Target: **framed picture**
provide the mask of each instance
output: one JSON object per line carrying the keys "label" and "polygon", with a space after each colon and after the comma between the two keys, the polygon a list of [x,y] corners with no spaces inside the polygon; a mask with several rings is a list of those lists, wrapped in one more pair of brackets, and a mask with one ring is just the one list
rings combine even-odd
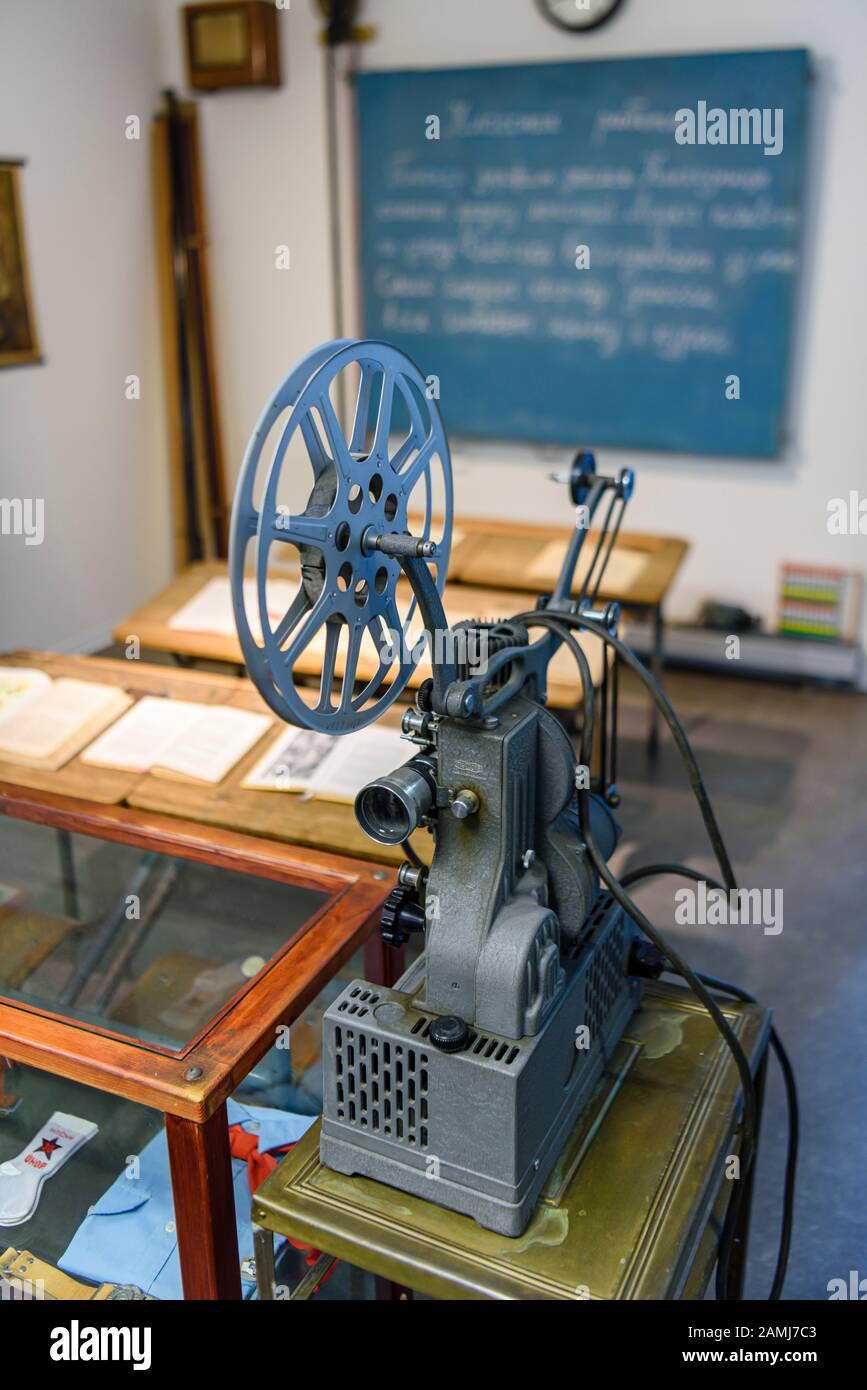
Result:
{"label": "framed picture", "polygon": [[0,160],[0,367],[41,361],[32,303],[20,195],[21,163]]}
{"label": "framed picture", "polygon": [[243,86],[280,86],[277,16],[273,0],[209,0],[208,2],[188,5],[183,9],[189,82],[193,88],[207,90]]}

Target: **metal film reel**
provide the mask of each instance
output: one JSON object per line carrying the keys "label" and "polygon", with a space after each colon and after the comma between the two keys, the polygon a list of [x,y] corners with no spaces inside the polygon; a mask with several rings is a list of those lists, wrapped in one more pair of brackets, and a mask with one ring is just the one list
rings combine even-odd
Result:
{"label": "metal film reel", "polygon": [[[229,563],[235,621],[249,674],[270,707],[288,722],[324,733],[345,734],[373,723],[404,690],[421,653],[407,643],[416,600],[401,579],[400,561],[369,546],[370,537],[408,533],[408,511],[413,511],[415,536],[436,542],[435,581],[440,593],[445,583],[451,539],[452,485],[449,449],[439,412],[416,365],[400,351],[381,342],[345,340],[325,344],[300,361],[268,402],[249,443],[240,474],[232,512]],[[300,556],[301,582],[293,602],[278,621],[268,612],[268,572],[293,546]],[[311,646],[321,659],[318,696],[310,703],[301,697],[295,667]],[[312,469],[312,485],[302,510],[281,504],[281,481],[301,482],[296,470]],[[337,411],[341,395],[354,402],[345,432]],[[254,574],[256,620],[251,621],[245,576]]]}

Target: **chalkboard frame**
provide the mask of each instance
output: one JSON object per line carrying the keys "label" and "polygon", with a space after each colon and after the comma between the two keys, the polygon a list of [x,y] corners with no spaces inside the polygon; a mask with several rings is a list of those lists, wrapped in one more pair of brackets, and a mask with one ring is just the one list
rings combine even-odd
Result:
{"label": "chalkboard frame", "polygon": [[[806,48],[729,53],[701,53],[480,67],[369,71],[357,74],[359,118],[360,280],[364,334],[396,342],[434,380],[448,429],[457,437],[557,445],[588,443],[604,447],[764,459],[779,458],[787,437],[791,348],[799,276],[810,57]],[[655,71],[661,81],[680,80],[679,92],[707,90],[709,101],[722,78],[734,93],[758,91],[768,100],[785,91],[786,139],[778,157],[763,156],[761,148],[727,147],[714,167],[775,168],[780,205],[770,209],[785,225],[760,252],[768,266],[785,265],[775,285],[768,271],[760,292],[744,298],[739,318],[728,332],[731,351],[716,346],[702,376],[688,368],[649,371],[646,388],[637,375],[646,359],[635,355],[594,377],[588,355],[566,350],[558,357],[531,337],[518,347],[467,333],[456,348],[443,333],[407,331],[386,321],[371,287],[378,265],[373,239],[382,226],[381,211],[385,202],[381,173],[395,147],[394,115],[411,86],[417,125],[412,138],[418,151],[424,117],[437,110],[445,111],[456,88],[477,94],[489,84],[529,83],[542,101],[556,76],[580,77],[583,90],[614,78],[639,90],[647,73]],[[562,400],[572,361],[586,374],[584,401],[551,410],[550,398]],[[726,398],[728,377],[739,377],[740,397]],[[406,110],[396,137],[406,145]],[[726,264],[734,265],[741,253],[735,246]],[[667,341],[678,351],[676,332]]]}

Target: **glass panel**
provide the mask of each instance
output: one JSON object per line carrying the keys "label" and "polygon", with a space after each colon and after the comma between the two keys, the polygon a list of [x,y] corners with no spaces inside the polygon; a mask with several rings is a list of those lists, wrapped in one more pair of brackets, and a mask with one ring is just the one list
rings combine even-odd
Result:
{"label": "glass panel", "polygon": [[[164,1117],[158,1112],[86,1086],[21,1065],[11,1066],[0,1059],[0,1210],[5,1211],[6,1228],[0,1228],[0,1255],[7,1246],[30,1254],[56,1267],[92,1205],[97,1204],[118,1176],[129,1172],[130,1190],[135,1191],[137,1155],[164,1130]],[[57,1130],[39,1145],[39,1136],[57,1114],[63,1118],[57,1123],[72,1137],[71,1143]],[[23,1159],[35,1149],[44,1170],[26,1167]],[[35,1198],[36,1204],[26,1220],[16,1220]],[[26,1189],[18,1201],[18,1186]],[[69,1146],[70,1157],[60,1157]]]}
{"label": "glass panel", "polygon": [[326,894],[81,835],[74,835],[6,817],[0,827],[0,993],[9,1001],[35,1005],[87,1026],[98,1026],[131,1039],[177,1052],[187,1045],[258,973],[328,899]]}

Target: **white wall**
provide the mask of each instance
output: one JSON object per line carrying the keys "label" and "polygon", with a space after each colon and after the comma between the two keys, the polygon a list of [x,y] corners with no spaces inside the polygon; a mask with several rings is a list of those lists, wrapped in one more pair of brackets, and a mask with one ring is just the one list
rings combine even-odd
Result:
{"label": "white wall", "polygon": [[[22,537],[0,535],[0,650],[22,645],[74,650],[97,646],[107,640],[112,624],[166,581],[170,571],[168,486],[157,334],[148,127],[160,87],[156,25],[148,3],[131,0],[0,0],[0,155],[26,157],[23,197],[36,315],[46,364],[0,369],[0,497],[45,499],[45,540],[41,546],[25,546]],[[130,113],[142,117],[142,139],[126,140],[123,123]],[[125,399],[125,378],[132,373],[141,377],[142,400]]]}
{"label": "white wall", "polygon": [[[292,0],[290,10],[278,10],[283,84],[279,89],[254,89],[190,94],[197,100],[210,248],[213,308],[227,469],[232,486],[249,436],[267,398],[293,364],[312,347],[334,336],[329,240],[328,180],[325,153],[325,110],[323,52],[316,40],[322,24],[308,0]],[[162,82],[187,95],[179,0],[150,0],[159,14]],[[291,269],[276,269],[276,247],[290,247]]]}
{"label": "white wall", "polygon": [[[0,371],[0,495],[46,495],[49,535],[42,550],[0,540],[0,586],[16,600],[0,604],[0,646],[16,642],[78,646],[155,590],[169,571],[170,525],[152,274],[152,221],[146,145],[125,142],[121,123],[130,110],[150,117],[162,85],[184,89],[178,0],[0,0],[0,152],[28,155],[25,190],[37,309],[48,366]],[[360,53],[364,67],[441,66],[681,51],[807,45],[816,57],[805,263],[794,356],[791,448],[785,461],[772,464],[601,450],[601,466],[635,465],[640,478],[629,525],[685,535],[694,547],[671,602],[672,615],[689,617],[705,595],[731,599],[770,617],[778,561],[788,558],[866,565],[864,538],[830,538],[826,529],[826,501],[855,487],[867,495],[867,396],[862,345],[867,283],[867,190],[861,176],[867,99],[863,70],[867,17],[864,0],[699,0],[625,0],[621,16],[594,34],[571,38],[546,23],[529,0],[365,0],[363,16],[379,33]],[[302,353],[334,332],[326,163],[323,64],[313,0],[295,0],[279,13],[285,84],[279,89],[199,96],[211,246],[215,326],[227,456],[232,482],[251,428],[273,386]],[[555,520],[563,516],[563,496],[542,478],[552,459],[524,448],[455,447],[458,504],[464,511]],[[123,400],[123,378],[140,369],[146,395],[138,405]],[[291,247],[292,269],[275,270],[275,246]]]}
{"label": "white wall", "polygon": [[[812,95],[812,148],[807,183],[806,241],[792,375],[792,444],[785,459],[775,464],[600,449],[603,468],[633,464],[640,479],[629,517],[630,527],[684,534],[694,546],[670,604],[673,616],[690,617],[706,595],[737,601],[769,618],[773,612],[777,562],[785,559],[867,565],[865,539],[829,537],[826,527],[827,500],[857,486],[867,495],[863,440],[867,437],[863,318],[867,297],[867,190],[861,175],[867,100],[862,58],[867,47],[867,7],[862,0],[760,0],[625,0],[621,15],[595,33],[573,38],[545,22],[529,0],[365,0],[363,18],[377,27],[377,39],[361,48],[360,63],[369,68],[462,65],[653,53],[806,45],[814,54],[817,76]],[[290,12],[280,15],[288,84],[278,93],[221,95],[202,99],[222,384],[226,401],[228,458],[237,467],[249,431],[273,383],[298,355],[332,332],[322,67],[311,0],[292,0]],[[457,505],[466,511],[555,521],[563,515],[563,496],[542,477],[553,456],[526,449],[456,445]],[[181,64],[175,0],[163,0],[164,75],[180,83]],[[272,247],[283,240],[292,244],[292,271],[281,276],[270,268]]]}

